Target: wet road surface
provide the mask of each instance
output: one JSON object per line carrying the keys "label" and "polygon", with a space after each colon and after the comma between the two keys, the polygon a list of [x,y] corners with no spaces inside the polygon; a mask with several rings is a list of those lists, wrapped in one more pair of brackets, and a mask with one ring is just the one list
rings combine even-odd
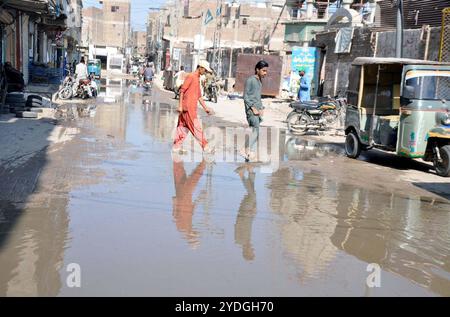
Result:
{"label": "wet road surface", "polygon": [[[261,164],[246,164],[239,158],[231,162],[217,161],[213,163],[199,159],[172,160],[170,147],[176,116],[170,94],[156,90],[148,92],[120,81],[109,83],[95,105],[80,111],[75,107],[62,123],[76,135],[71,141],[48,147],[21,166],[0,171],[2,177],[0,208],[0,296],[308,296],[313,295],[362,296],[450,296],[450,203],[446,187],[450,183],[425,184],[401,181],[405,170],[397,167],[408,163],[427,174],[427,168],[374,153],[356,162],[343,157],[342,148],[335,144],[316,144],[279,133],[281,156],[280,165],[269,174]],[[366,281],[372,270],[367,271],[370,263],[381,266],[380,287],[369,288]],[[75,262],[81,269],[81,287],[68,287],[69,268]],[[222,128],[233,125],[211,118],[204,118],[204,123]]]}

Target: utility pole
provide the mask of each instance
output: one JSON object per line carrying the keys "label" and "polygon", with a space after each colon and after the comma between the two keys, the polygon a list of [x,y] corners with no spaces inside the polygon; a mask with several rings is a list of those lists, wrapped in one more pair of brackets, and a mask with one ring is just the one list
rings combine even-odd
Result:
{"label": "utility pole", "polygon": [[397,12],[396,33],[396,57],[398,58],[402,58],[403,56],[403,1],[401,0],[395,0],[395,5],[397,8]]}
{"label": "utility pole", "polygon": [[[213,57],[212,63],[213,67],[216,71],[218,77],[220,78],[221,76],[221,43],[222,21],[222,6],[223,0],[217,0],[216,15],[216,27],[214,35]],[[217,12],[220,12],[219,16],[217,16]]]}

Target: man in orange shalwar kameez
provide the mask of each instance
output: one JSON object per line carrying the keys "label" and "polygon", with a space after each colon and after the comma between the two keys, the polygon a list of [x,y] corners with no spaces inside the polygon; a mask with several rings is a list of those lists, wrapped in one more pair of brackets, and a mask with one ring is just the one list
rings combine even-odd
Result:
{"label": "man in orange shalwar kameez", "polygon": [[180,152],[182,144],[190,131],[200,144],[204,152],[212,152],[213,150],[208,145],[208,143],[204,136],[200,122],[197,116],[198,101],[201,104],[207,114],[211,114],[211,110],[206,105],[201,93],[200,84],[200,76],[208,72],[212,72],[208,62],[203,60],[199,62],[196,71],[188,75],[180,89],[179,105],[177,110],[179,115],[176,134],[173,145],[173,152]]}

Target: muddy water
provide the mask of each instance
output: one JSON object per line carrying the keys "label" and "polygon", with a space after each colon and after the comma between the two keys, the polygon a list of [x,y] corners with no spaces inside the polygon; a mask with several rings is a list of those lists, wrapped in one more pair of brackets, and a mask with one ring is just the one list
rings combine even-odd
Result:
{"label": "muddy water", "polygon": [[[296,296],[323,295],[364,296],[450,295],[450,201],[431,193],[392,191],[388,185],[392,172],[370,182],[357,182],[342,177],[336,170],[346,175],[359,175],[359,164],[345,161],[339,146],[291,138],[280,132],[276,146],[282,149],[280,164],[270,172],[261,164],[245,164],[237,155],[235,161],[217,159],[215,164],[199,159],[195,154],[176,160],[171,159],[170,146],[176,116],[169,96],[157,91],[150,92],[123,83],[109,82],[99,98],[97,106],[75,112],[83,114],[66,124],[77,126],[81,134],[60,148],[49,148],[37,174],[38,183],[33,194],[22,201],[3,201],[0,208],[0,295],[63,296],[133,295],[164,296]],[[81,268],[81,287],[69,287],[66,280],[72,276],[66,269],[75,263]],[[372,270],[366,271],[369,264],[380,265],[380,287],[368,287],[366,281]],[[211,118],[204,118],[205,125],[224,125]]]}

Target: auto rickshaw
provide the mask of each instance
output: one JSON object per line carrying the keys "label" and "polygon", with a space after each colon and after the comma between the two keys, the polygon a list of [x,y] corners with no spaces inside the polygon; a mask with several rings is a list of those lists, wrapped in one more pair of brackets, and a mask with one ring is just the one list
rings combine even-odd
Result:
{"label": "auto rickshaw", "polygon": [[347,93],[347,106],[345,124],[346,139],[345,144],[345,150],[348,157],[357,158],[361,152],[375,148],[394,152],[398,155],[410,158],[421,158],[426,161],[433,162],[437,174],[446,177],[450,177],[450,63],[443,63],[420,60],[392,58],[377,58],[361,57],[354,60],[349,75],[349,85]]}
{"label": "auto rickshaw", "polygon": [[89,75],[91,75],[95,77],[93,78],[100,79],[101,77],[101,60],[99,59],[93,59],[88,61],[88,67],[87,65]]}

